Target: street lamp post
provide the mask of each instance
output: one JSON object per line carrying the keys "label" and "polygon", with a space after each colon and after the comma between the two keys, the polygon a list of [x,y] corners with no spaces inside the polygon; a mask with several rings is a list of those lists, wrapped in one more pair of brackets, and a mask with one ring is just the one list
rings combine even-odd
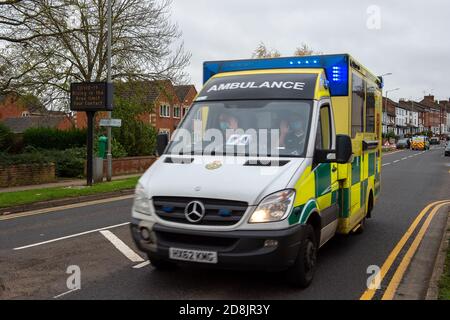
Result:
{"label": "street lamp post", "polygon": [[[111,60],[111,55],[112,33],[112,1],[108,0],[107,17],[107,26],[108,30],[107,43],[107,80],[108,84],[112,84]],[[112,128],[108,125],[107,130],[108,145],[107,148],[107,181],[112,181],[112,145],[111,147],[112,140]],[[107,114],[107,118],[110,119],[112,118],[112,112],[109,111]]]}

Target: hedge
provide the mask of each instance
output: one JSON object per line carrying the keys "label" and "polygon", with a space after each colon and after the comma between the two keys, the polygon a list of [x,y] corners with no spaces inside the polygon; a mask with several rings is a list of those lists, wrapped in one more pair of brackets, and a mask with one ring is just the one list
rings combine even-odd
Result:
{"label": "hedge", "polygon": [[5,125],[2,123],[0,123],[0,151],[5,151],[11,148],[11,147],[13,143],[13,134],[9,128]]}
{"label": "hedge", "polygon": [[51,128],[32,128],[25,131],[23,139],[25,146],[30,146],[36,148],[51,150],[62,150],[74,148],[78,148],[86,146],[87,136],[87,131],[78,129],[62,130]]}
{"label": "hedge", "polygon": [[0,167],[4,166],[20,164],[43,164],[54,163],[55,165],[56,174],[58,177],[73,178],[83,177],[84,173],[84,167],[86,152],[85,148],[79,148],[63,150],[39,150],[32,147],[27,147],[25,153],[14,155],[9,154],[4,152],[0,153]]}

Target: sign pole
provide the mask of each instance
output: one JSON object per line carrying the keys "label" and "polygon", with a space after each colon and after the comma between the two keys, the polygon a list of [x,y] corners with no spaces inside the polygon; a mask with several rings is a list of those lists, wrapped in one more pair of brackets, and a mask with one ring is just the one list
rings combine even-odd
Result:
{"label": "sign pole", "polygon": [[93,150],[94,128],[94,123],[95,111],[87,111],[88,127],[88,131],[87,152],[87,186],[92,186],[93,184]]}
{"label": "sign pole", "polygon": [[[112,24],[111,20],[112,10],[112,1],[108,0],[107,17],[108,30],[107,51],[107,80],[108,84],[112,84],[111,65],[111,53],[112,31]],[[107,127],[107,135],[108,139],[107,152],[107,180],[109,183],[112,179],[112,146],[111,148],[112,140],[112,131],[111,127]],[[107,118],[111,120],[112,114],[109,110]],[[111,103],[112,105],[112,100]]]}
{"label": "sign pole", "polygon": [[[111,111],[112,109],[112,101],[113,91],[111,83],[101,82],[93,83],[88,82],[84,83],[71,83],[71,111],[86,112],[88,123],[87,159],[87,186],[93,186],[93,158],[94,120],[96,112]],[[118,119],[114,119],[111,124],[115,125]]]}

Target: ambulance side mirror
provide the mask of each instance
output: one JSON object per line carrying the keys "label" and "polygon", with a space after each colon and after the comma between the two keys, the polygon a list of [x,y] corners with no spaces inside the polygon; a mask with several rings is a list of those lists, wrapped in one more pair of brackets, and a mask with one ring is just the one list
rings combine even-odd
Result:
{"label": "ambulance side mirror", "polygon": [[346,135],[337,135],[336,140],[336,163],[342,164],[346,164],[350,162],[353,153],[352,148],[352,142],[350,137]]}
{"label": "ambulance side mirror", "polygon": [[350,137],[345,135],[337,135],[336,140],[336,150],[323,150],[317,149],[315,150],[314,159],[314,164],[327,163],[331,163],[346,164],[350,162],[353,153],[352,148],[352,142]]}
{"label": "ambulance side mirror", "polygon": [[169,138],[168,134],[164,133],[157,135],[156,148],[157,154],[158,156],[162,156],[164,153],[165,149],[166,149],[169,142]]}

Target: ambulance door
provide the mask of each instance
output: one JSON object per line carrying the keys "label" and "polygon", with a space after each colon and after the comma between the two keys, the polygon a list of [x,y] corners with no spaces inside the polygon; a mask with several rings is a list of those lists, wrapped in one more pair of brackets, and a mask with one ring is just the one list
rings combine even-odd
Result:
{"label": "ambulance door", "polygon": [[[319,164],[315,169],[316,198],[319,208],[321,216],[322,229],[320,245],[326,242],[335,234],[338,223],[338,190],[339,188],[336,163],[329,163],[325,164]],[[322,150],[331,150],[335,149],[336,138],[333,114],[331,106],[331,101],[328,99],[319,103],[319,112],[316,137],[315,148]]]}

